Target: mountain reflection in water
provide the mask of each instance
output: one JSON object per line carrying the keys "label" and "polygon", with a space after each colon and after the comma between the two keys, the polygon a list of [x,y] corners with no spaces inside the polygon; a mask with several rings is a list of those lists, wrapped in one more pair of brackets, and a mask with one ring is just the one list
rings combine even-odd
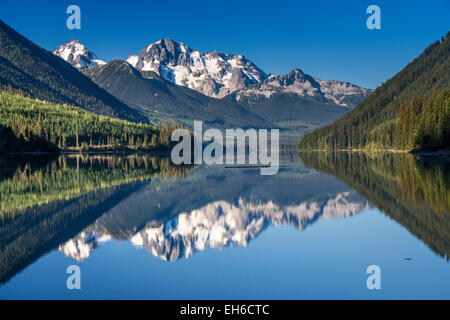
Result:
{"label": "mountain reflection in water", "polygon": [[324,173],[330,174],[343,181],[363,196],[372,204],[380,210],[406,228],[436,253],[448,260],[450,253],[450,159],[422,158],[407,154],[377,153],[372,154],[362,153],[320,153],[300,153],[300,159],[306,165]]}
{"label": "mountain reflection in water", "polygon": [[[249,240],[254,238],[269,224],[276,226],[283,224],[290,224],[301,230],[311,222],[329,218],[342,218],[350,216],[368,208],[367,203],[360,198],[348,191],[337,194],[335,198],[320,201],[307,201],[294,205],[279,205],[271,201],[264,203],[252,203],[240,198],[234,203],[219,200],[189,212],[183,212],[165,223],[158,226],[147,226],[130,237],[130,241],[135,246],[144,248],[155,256],[165,260],[176,261],[181,258],[190,256],[196,251],[201,251],[208,247],[217,248],[234,245],[246,246]],[[112,238],[110,234],[96,231],[95,226],[88,228],[77,236],[59,247],[64,254],[80,261],[88,257],[91,251],[97,247],[99,243],[106,242]]]}
{"label": "mountain reflection in water", "polygon": [[450,187],[448,162],[419,160],[410,155],[381,155],[308,153],[300,155],[301,162],[283,158],[279,174],[272,176],[261,176],[258,169],[228,169],[223,166],[178,167],[171,164],[170,159],[143,155],[119,156],[61,156],[49,159],[1,157],[0,208],[2,219],[0,226],[0,281],[5,282],[48,252],[58,249],[65,255],[81,262],[103,243],[113,240],[128,240],[135,248],[143,248],[160,259],[174,262],[208,248],[221,248],[229,246],[245,246],[270,226],[290,225],[301,231],[313,223],[326,219],[351,217],[374,206],[406,228],[440,256],[448,258],[450,250],[450,218],[449,211]]}

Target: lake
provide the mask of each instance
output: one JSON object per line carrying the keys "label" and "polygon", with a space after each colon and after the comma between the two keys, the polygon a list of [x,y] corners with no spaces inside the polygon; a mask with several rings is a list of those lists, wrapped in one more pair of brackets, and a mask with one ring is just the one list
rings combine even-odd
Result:
{"label": "lake", "polygon": [[[281,157],[279,174],[272,176],[262,176],[258,168],[227,168],[223,166],[174,166],[168,157],[145,155],[64,155],[51,157],[11,156],[0,158],[0,299],[366,299],[450,299],[450,163],[434,159],[420,159],[408,154],[302,153],[295,157]],[[81,289],[72,291],[67,288],[68,266],[79,266]],[[369,289],[367,267],[379,266],[380,289]]]}

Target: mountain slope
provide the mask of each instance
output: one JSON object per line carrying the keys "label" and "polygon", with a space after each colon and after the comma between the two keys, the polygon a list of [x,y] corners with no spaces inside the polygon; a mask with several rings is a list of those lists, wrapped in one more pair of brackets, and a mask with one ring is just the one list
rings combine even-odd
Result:
{"label": "mountain slope", "polygon": [[272,124],[233,102],[229,102],[211,98],[188,88],[176,85],[162,79],[152,71],[139,71],[126,62],[117,59],[105,64],[81,70],[97,84],[115,96],[129,104],[137,106],[144,110],[168,115],[180,119],[191,119],[202,120],[211,125],[229,125],[241,127],[270,127]]}
{"label": "mountain slope", "polygon": [[[331,219],[340,219],[355,215],[368,208],[368,204],[352,192],[338,193],[335,198],[327,199],[321,202],[313,201],[307,201],[291,206],[280,206],[271,202],[257,204],[240,199],[235,203],[224,201],[216,201],[190,211],[183,212],[160,225],[154,225],[150,223],[143,229],[131,235],[129,239],[132,245],[138,248],[144,248],[149,252],[163,260],[174,262],[182,258],[189,258],[195,253],[210,248],[215,248],[219,249],[230,246],[247,246],[249,242],[259,236],[269,225],[278,226],[283,224],[290,225],[302,230],[317,221]],[[113,237],[108,233],[104,234],[93,225],[82,232],[76,237],[59,246],[60,251],[65,255],[79,261],[84,260],[100,243],[109,241]]]}
{"label": "mountain slope", "polygon": [[425,97],[430,95],[434,87],[444,89],[450,87],[450,31],[445,38],[432,44],[417,58],[410,63],[401,71],[377,89],[366,99],[351,112],[331,125],[324,127],[304,136],[299,143],[299,147],[303,149],[327,149],[360,148],[366,147],[374,144],[379,145],[380,140],[384,147],[397,147],[397,131],[396,124],[402,102],[407,104],[415,95]]}
{"label": "mountain slope", "polygon": [[33,97],[51,102],[71,104],[95,113],[137,121],[146,121],[146,118],[136,111],[118,100],[104,90],[100,88],[76,69],[65,61],[38,46],[19,34],[0,20],[0,85],[7,86],[24,91]]}
{"label": "mountain slope", "polygon": [[361,101],[369,94],[370,90],[361,88],[349,83],[326,81],[327,87],[321,85],[318,81],[322,81],[305,74],[300,69],[295,69],[288,74],[281,76],[271,75],[270,78],[261,83],[239,90],[225,98],[231,101],[235,101],[245,107],[264,118],[277,122],[298,120],[319,125],[325,125],[341,117],[348,112],[353,105],[351,99]]}

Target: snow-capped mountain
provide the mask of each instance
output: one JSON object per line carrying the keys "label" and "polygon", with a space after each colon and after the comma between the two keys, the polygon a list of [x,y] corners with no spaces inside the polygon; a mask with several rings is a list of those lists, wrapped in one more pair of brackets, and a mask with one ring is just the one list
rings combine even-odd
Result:
{"label": "snow-capped mountain", "polygon": [[[167,38],[147,45],[138,55],[130,55],[126,60],[130,65],[144,73],[150,71],[155,73],[165,80],[178,85],[190,88],[207,96],[215,98],[222,98],[233,93],[236,102],[244,102],[248,104],[261,98],[269,98],[274,94],[286,93],[299,95],[300,98],[311,97],[322,103],[353,108],[373,91],[344,81],[318,79],[304,73],[297,68],[285,75],[267,74],[252,62],[241,55],[225,54],[218,51],[203,53],[184,44]],[[106,63],[76,40],[71,41],[57,48],[54,53],[78,68],[86,68]]]}
{"label": "snow-capped mountain", "polygon": [[[232,203],[222,200],[213,202],[188,212],[183,212],[161,225],[150,225],[132,235],[129,240],[136,248],[143,248],[160,259],[173,262],[183,258],[188,258],[196,252],[209,248],[220,248],[233,245],[246,246],[250,240],[255,238],[269,224],[276,226],[283,224],[289,224],[301,230],[311,223],[325,219],[333,219],[350,217],[370,207],[366,201],[355,199],[353,192],[342,192],[324,202],[306,201],[295,205],[281,206],[271,201],[258,203],[249,203],[240,198],[238,203]],[[80,261],[88,257],[91,252],[101,243],[111,239],[111,236],[95,229],[83,232],[59,247],[60,251],[67,256]]]}
{"label": "snow-capped mountain", "polygon": [[106,62],[98,58],[94,53],[90,51],[82,44],[78,40],[73,40],[57,47],[53,54],[62,58],[77,68],[86,68],[91,67],[97,65],[101,65],[106,64]]}
{"label": "snow-capped mountain", "polygon": [[371,90],[360,87],[348,82],[332,80],[322,80],[315,78],[303,73],[300,69],[295,69],[286,75],[281,75],[271,74],[266,80],[237,91],[235,96],[237,101],[254,96],[262,96],[269,98],[276,93],[294,93],[300,96],[307,96],[326,101],[330,101],[335,104],[341,106],[352,107],[355,105],[346,99],[351,98],[357,98],[362,100],[371,93]]}
{"label": "snow-capped mountain", "polygon": [[126,61],[139,70],[146,71],[153,71],[165,79],[179,85],[188,87],[211,97],[221,98],[228,94],[237,90],[262,81],[266,79],[266,74],[253,63],[241,55],[224,54],[216,51],[207,53],[203,53],[197,50],[193,49],[182,43],[174,41],[170,39],[163,39],[149,45],[137,55],[130,55]]}
{"label": "snow-capped mountain", "polygon": [[211,97],[220,98],[237,91],[239,96],[254,93],[268,97],[275,92],[287,92],[294,93],[304,96],[322,96],[338,105],[345,106],[351,106],[344,101],[346,97],[351,96],[365,97],[372,91],[347,82],[332,80],[320,80],[304,74],[301,70],[295,69],[286,75],[267,74],[253,63],[241,55],[226,54],[218,52],[203,53],[197,50],[190,48],[184,44],[168,39],[164,39],[150,44],[137,55],[130,55],[126,61],[139,70],[155,72],[165,79],[179,85],[188,87]]}

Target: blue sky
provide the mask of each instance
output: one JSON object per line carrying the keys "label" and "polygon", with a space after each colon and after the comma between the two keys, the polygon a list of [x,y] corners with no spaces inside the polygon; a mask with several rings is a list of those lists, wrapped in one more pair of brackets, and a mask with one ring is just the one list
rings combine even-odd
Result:
{"label": "blue sky", "polygon": [[[213,1],[198,0],[194,1],[84,1],[78,0],[34,1],[0,0],[0,18],[32,41],[49,50],[54,50],[59,44],[77,38],[101,58],[109,60],[115,57],[122,59],[143,49],[147,44],[163,38],[171,38],[201,51],[217,51],[244,55],[268,73],[284,74],[296,67],[318,78],[343,80],[367,87],[374,88],[395,74],[429,45],[443,36],[450,30],[450,0],[407,1],[401,0],[378,1],[373,0],[327,1],[318,0],[300,1],[247,1],[243,0]],[[80,5],[82,16],[82,30],[67,30],[66,25],[66,7],[71,4]],[[376,3],[381,9],[381,30],[369,30],[366,26],[366,7]]]}

